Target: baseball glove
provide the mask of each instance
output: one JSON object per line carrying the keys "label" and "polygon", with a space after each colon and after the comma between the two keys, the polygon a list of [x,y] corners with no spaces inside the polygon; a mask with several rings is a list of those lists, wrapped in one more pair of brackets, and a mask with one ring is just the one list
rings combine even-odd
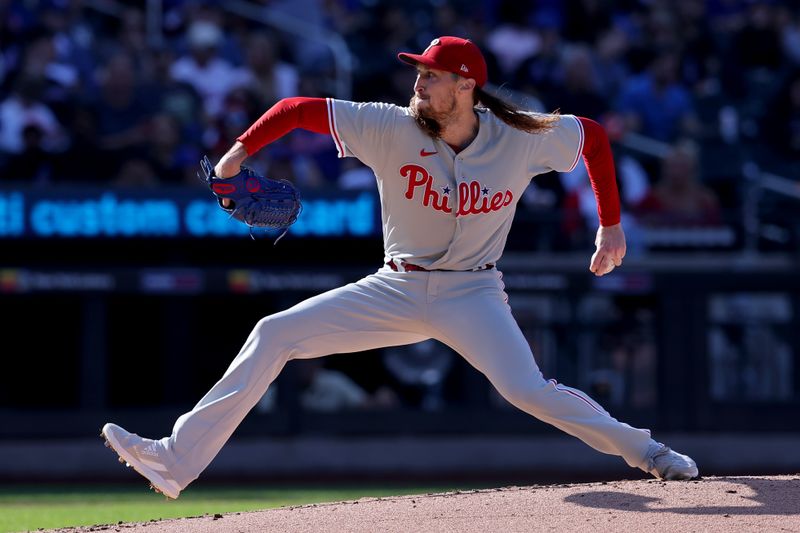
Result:
{"label": "baseball glove", "polygon": [[[302,207],[298,191],[291,182],[259,176],[252,169],[242,166],[239,173],[232,177],[223,179],[215,176],[213,167],[208,157],[204,156],[200,163],[206,182],[217,199],[219,206],[234,218],[246,224],[252,229],[258,227],[284,230],[275,242],[280,239],[297,219]],[[223,199],[229,199],[231,203],[226,207],[222,204]]]}

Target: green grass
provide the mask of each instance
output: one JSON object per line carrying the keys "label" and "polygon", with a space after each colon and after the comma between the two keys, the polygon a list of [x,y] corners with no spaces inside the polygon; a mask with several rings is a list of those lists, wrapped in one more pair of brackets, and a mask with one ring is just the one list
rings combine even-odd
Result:
{"label": "green grass", "polygon": [[178,500],[170,501],[147,490],[145,485],[138,484],[134,486],[104,486],[66,485],[33,487],[29,486],[0,486],[0,533],[15,532],[84,525],[113,524],[120,522],[140,522],[158,519],[198,516],[207,514],[236,512],[305,504],[356,499],[363,497],[371,497],[440,492],[454,489],[443,487],[399,487],[377,486],[319,487],[248,487],[244,488],[208,487],[190,487]]}

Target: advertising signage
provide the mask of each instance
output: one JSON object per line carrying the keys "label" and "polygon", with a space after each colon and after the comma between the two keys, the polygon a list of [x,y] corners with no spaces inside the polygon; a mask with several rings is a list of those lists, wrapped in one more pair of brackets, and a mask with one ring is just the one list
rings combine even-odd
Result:
{"label": "advertising signage", "polygon": [[[249,227],[229,217],[204,189],[165,188],[142,190],[71,187],[67,188],[0,188],[0,239],[71,238],[202,238],[210,237],[249,236]],[[303,210],[298,220],[289,230],[292,235],[300,237],[369,237],[380,235],[380,210],[377,195],[374,191],[342,191],[331,194],[303,196]]]}

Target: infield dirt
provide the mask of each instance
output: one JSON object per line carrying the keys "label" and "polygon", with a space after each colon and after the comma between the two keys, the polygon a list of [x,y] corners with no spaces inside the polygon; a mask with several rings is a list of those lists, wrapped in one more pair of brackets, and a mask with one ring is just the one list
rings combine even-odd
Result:
{"label": "infield dirt", "polygon": [[249,512],[132,524],[128,523],[52,530],[64,533],[111,531],[151,533],[320,532],[502,532],[567,531],[577,532],[648,531],[760,532],[767,531],[800,532],[800,474],[785,476],[714,477],[685,482],[667,482],[656,480],[641,480],[578,484],[542,485],[395,497],[376,498]]}

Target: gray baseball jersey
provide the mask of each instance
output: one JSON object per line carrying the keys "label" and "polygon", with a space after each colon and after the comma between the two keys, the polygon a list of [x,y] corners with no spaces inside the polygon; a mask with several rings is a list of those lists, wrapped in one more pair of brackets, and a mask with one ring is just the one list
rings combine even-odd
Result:
{"label": "gray baseball jersey", "polygon": [[499,261],[513,218],[517,202],[533,176],[553,170],[564,172],[572,170],[580,159],[583,146],[583,130],[579,120],[571,115],[562,115],[553,129],[544,134],[530,134],[508,126],[489,111],[478,109],[479,131],[473,142],[458,154],[444,141],[432,139],[417,126],[409,108],[379,103],[359,103],[328,99],[329,126],[340,157],[354,156],[370,167],[376,175],[381,201],[385,260],[400,259],[429,269],[468,270]]}

